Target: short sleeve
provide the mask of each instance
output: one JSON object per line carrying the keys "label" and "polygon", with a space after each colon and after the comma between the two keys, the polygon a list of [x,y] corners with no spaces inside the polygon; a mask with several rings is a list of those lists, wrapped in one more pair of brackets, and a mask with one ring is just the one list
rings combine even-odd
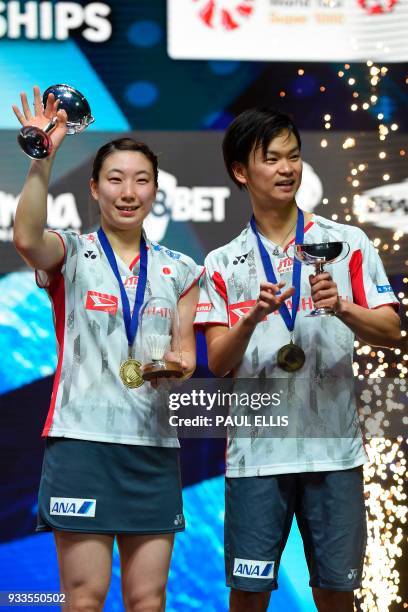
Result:
{"label": "short sleeve", "polygon": [[180,272],[179,270],[178,287],[179,299],[183,297],[198,283],[204,272],[204,267],[195,263],[193,259],[187,256],[183,255],[179,262]]}
{"label": "short sleeve", "polygon": [[226,285],[220,271],[217,270],[215,263],[212,259],[210,254],[205,261],[205,273],[201,284],[194,325],[198,327],[208,325],[208,324],[229,326],[228,305],[228,299]]}
{"label": "short sleeve", "polygon": [[354,302],[359,305],[368,308],[375,308],[384,305],[392,305],[398,308],[399,303],[394,293],[387,276],[382,262],[375,248],[364,232],[359,231],[359,239],[355,248],[352,252],[349,263],[349,268]]}
{"label": "short sleeve", "polygon": [[[57,235],[60,239],[64,248],[64,257],[61,263],[60,271],[62,275],[69,275],[74,276],[76,268],[79,243],[79,235],[75,232],[59,230],[48,230]],[[46,271],[42,270],[36,270],[35,272],[37,285],[41,288],[49,288],[50,284],[50,280]]]}

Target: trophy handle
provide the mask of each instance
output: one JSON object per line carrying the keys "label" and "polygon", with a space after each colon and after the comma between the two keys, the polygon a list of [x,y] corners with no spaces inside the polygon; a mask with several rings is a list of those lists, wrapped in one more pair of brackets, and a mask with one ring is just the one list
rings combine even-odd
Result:
{"label": "trophy handle", "polygon": [[43,130],[46,134],[50,132],[55,126],[57,122],[57,118],[55,116],[43,129]]}

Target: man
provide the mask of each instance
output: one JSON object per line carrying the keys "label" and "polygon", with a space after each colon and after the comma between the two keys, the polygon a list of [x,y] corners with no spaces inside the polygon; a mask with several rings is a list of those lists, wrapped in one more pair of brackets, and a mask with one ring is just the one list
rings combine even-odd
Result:
{"label": "man", "polygon": [[[207,342],[209,367],[218,378],[232,373],[235,378],[276,379],[283,392],[281,408],[286,405],[292,416],[296,413],[295,436],[246,438],[235,435],[229,438],[227,454],[225,538],[227,585],[231,587],[230,612],[254,612],[267,610],[271,591],[276,588],[280,560],[295,513],[303,540],[314,600],[320,612],[351,612],[353,608],[353,590],[360,586],[366,539],[366,530],[362,467],[366,457],[358,424],[352,386],[352,359],[354,334],[369,345],[394,346],[400,339],[400,321],[395,309],[397,302],[376,251],[360,228],[340,224],[300,210],[294,199],[302,178],[301,141],[297,129],[288,116],[270,109],[251,109],[238,116],[228,128],[223,143],[224,159],[229,175],[239,188],[247,190],[253,210],[252,222],[230,243],[210,253],[206,259],[206,273],[197,310],[196,324],[204,326]],[[286,249],[290,243],[322,243],[332,241],[347,242],[350,248],[348,256],[322,273],[309,276],[310,269],[289,259]],[[337,418],[347,427],[345,437],[301,437],[304,409],[318,418],[324,432],[326,423]],[[336,316],[307,317],[313,308],[332,308]]]}

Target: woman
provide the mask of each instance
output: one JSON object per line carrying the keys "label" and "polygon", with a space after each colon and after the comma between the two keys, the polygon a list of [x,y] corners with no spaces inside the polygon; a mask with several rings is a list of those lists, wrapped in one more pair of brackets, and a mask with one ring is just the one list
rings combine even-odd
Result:
{"label": "woman", "polygon": [[189,258],[150,242],[144,235],[142,225],[155,200],[157,188],[157,158],[145,144],[126,138],[104,144],[95,157],[90,187],[93,198],[99,203],[102,227],[96,232],[79,236],[72,232],[46,230],[48,184],[55,155],[65,138],[67,117],[51,94],[43,108],[39,88],[34,87],[34,116],[30,111],[26,95],[21,94],[22,112],[14,105],[13,109],[22,126],[32,125],[42,128],[55,116],[56,124],[50,135],[54,151],[49,158],[32,162],[17,208],[14,227],[14,244],[24,260],[36,270],[37,283],[47,290],[53,305],[59,356],[50,409],[43,433],[47,439],[39,496],[38,530],[53,530],[57,547],[62,591],[66,593],[69,610],[101,610],[110,584],[113,542],[116,535],[120,554],[123,598],[127,610],[150,612],[164,610],[165,591],[175,532],[184,529],[178,457],[178,442],[168,424],[166,403],[161,393],[137,375],[137,388],[129,386],[126,370],[129,360],[134,366],[141,353],[137,335],[137,313],[143,302],[153,296],[167,298],[177,304],[180,321],[180,340],[184,376],[191,375],[195,367],[195,342],[192,324],[197,297],[197,282],[202,270]]}

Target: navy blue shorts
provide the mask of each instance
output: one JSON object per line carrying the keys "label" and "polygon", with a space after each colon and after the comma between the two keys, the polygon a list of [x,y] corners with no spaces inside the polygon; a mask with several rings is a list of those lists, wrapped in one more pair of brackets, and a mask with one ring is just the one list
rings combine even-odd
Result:
{"label": "navy blue shorts", "polygon": [[79,532],[113,534],[123,533],[134,534],[148,534],[169,533],[184,530],[184,523],[178,448],[129,445],[47,437],[39,494],[37,531],[44,531],[52,529]]}
{"label": "navy blue shorts", "polygon": [[366,518],[363,488],[362,466],[348,470],[253,477],[226,478],[225,554],[227,585],[241,591],[264,592],[278,589],[277,579],[280,561],[290,530],[294,514],[302,537],[310,576],[310,586],[339,591],[352,591],[360,587],[366,544]]}

